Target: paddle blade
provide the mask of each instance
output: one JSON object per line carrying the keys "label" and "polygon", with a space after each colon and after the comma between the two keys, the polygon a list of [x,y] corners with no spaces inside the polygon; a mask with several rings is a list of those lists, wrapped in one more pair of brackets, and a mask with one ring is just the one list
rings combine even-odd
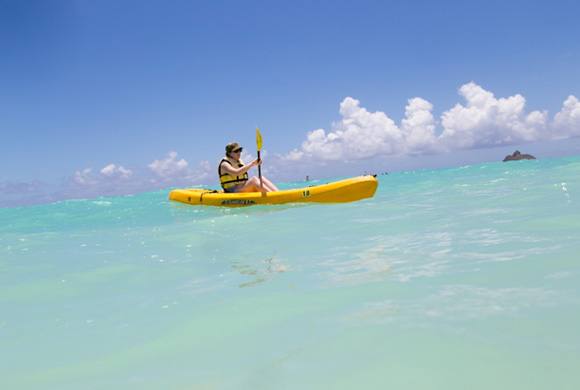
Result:
{"label": "paddle blade", "polygon": [[257,126],[256,127],[256,137],[257,147],[258,153],[261,150],[262,146],[262,139],[261,134]]}

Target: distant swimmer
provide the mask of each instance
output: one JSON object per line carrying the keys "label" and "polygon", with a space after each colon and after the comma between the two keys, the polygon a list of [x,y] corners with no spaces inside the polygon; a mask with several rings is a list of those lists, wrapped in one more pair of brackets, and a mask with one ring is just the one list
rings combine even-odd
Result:
{"label": "distant swimmer", "polygon": [[248,178],[248,172],[251,167],[262,165],[262,159],[256,159],[246,166],[241,159],[241,154],[243,150],[235,141],[226,145],[226,157],[221,160],[218,169],[219,176],[221,185],[225,192],[229,193],[252,192],[269,192],[278,191],[278,188],[264,176]]}

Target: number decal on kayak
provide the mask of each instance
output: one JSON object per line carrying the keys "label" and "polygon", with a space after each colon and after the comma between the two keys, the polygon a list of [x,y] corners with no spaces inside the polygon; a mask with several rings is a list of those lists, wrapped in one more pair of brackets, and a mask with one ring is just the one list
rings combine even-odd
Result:
{"label": "number decal on kayak", "polygon": [[303,197],[309,197],[310,195],[310,191],[308,190],[303,190]]}

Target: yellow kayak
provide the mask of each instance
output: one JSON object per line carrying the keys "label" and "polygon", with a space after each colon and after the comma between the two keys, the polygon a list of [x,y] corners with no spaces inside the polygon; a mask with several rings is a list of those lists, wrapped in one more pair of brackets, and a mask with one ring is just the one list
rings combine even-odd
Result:
{"label": "yellow kayak", "polygon": [[179,189],[171,191],[169,200],[195,205],[203,205],[233,207],[238,207],[262,204],[277,204],[306,202],[325,203],[345,203],[373,197],[379,184],[375,176],[366,175],[329,183],[303,188],[264,193],[257,192],[241,193],[225,193],[221,191],[215,191],[204,189]]}

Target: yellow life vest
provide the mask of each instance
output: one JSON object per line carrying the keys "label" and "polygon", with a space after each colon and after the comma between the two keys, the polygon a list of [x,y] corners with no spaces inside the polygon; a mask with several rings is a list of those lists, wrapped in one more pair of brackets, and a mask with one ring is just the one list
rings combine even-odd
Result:
{"label": "yellow life vest", "polygon": [[233,167],[239,168],[245,166],[241,159],[237,161],[229,157],[226,157],[220,161],[218,168],[218,172],[220,180],[221,185],[224,190],[245,182],[248,180],[248,176],[247,172],[241,176],[234,176],[227,173],[222,173],[221,169],[221,165],[224,161],[228,163]]}

